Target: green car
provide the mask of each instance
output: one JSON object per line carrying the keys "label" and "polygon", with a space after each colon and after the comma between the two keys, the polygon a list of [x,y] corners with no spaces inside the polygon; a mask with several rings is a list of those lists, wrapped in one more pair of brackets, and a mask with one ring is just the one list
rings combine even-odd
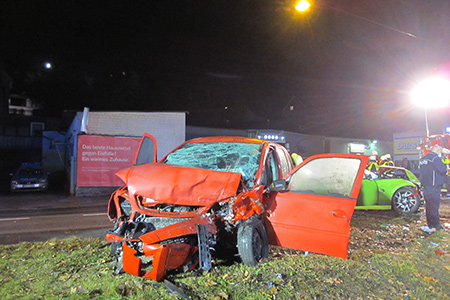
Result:
{"label": "green car", "polygon": [[367,171],[366,176],[363,180],[360,192],[357,201],[356,209],[392,209],[401,214],[410,214],[415,213],[419,210],[421,203],[420,182],[416,176],[410,171],[404,168],[391,166],[380,166],[377,174]]}

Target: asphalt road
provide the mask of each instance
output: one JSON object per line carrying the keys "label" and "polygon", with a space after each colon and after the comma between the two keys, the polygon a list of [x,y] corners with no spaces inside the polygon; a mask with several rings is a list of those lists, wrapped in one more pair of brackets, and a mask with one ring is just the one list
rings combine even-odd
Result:
{"label": "asphalt road", "polygon": [[71,236],[90,237],[104,237],[107,230],[112,228],[112,224],[108,219],[106,215],[107,205],[109,196],[81,197],[68,196],[64,194],[52,193],[42,193],[34,192],[32,193],[21,193],[9,195],[0,195],[0,244],[11,244],[26,241],[30,242],[37,241],[44,241],[54,238],[66,238]]}
{"label": "asphalt road", "polygon": [[[0,194],[0,244],[12,244],[22,242],[45,241],[54,238],[61,239],[73,236],[84,237],[104,237],[107,230],[112,229],[112,224],[108,219],[106,213],[109,196],[81,197],[70,196],[62,193],[45,193],[33,192],[35,193]],[[450,197],[441,200],[442,205],[450,205]]]}

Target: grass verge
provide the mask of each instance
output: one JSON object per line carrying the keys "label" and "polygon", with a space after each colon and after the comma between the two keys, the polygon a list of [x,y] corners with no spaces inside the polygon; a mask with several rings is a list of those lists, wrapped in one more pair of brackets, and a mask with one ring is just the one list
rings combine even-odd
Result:
{"label": "grass verge", "polygon": [[[393,299],[450,299],[450,230],[427,234],[419,228],[424,225],[424,213],[408,217],[400,216],[388,211],[356,211],[353,220],[348,260],[273,247],[268,262],[256,267],[248,267],[238,263],[227,265],[216,264],[209,272],[198,271],[171,275],[168,279],[173,282],[192,299]],[[46,242],[26,243],[0,246],[0,299],[124,299],[180,299],[177,295],[169,292],[163,284],[125,274],[114,276],[112,272],[112,258],[109,254],[109,248],[101,248],[102,239],[86,239],[74,237],[62,240],[50,240]],[[443,223],[450,223],[450,206],[442,206],[441,213]]]}

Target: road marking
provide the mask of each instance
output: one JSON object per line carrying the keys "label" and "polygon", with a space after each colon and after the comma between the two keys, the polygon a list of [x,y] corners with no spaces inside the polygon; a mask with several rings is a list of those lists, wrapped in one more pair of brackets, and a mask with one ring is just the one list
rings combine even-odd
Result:
{"label": "road marking", "polygon": [[104,216],[107,214],[105,213],[93,213],[91,214],[83,214],[83,217],[96,216]]}
{"label": "road marking", "polygon": [[0,221],[13,221],[24,220],[28,220],[31,218],[29,217],[19,217],[17,218],[6,218],[0,219]]}

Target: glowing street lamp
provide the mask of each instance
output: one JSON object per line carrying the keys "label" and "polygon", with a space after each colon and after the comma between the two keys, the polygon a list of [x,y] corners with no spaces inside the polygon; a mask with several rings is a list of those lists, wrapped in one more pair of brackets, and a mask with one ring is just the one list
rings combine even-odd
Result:
{"label": "glowing street lamp", "polygon": [[296,10],[302,12],[306,11],[311,6],[309,2],[306,0],[302,0],[300,1],[299,1],[295,7]]}
{"label": "glowing street lamp", "polygon": [[[344,10],[340,8],[334,7],[326,4],[321,1],[317,0],[310,0],[313,4],[316,7],[320,7],[330,9],[359,19],[385,28],[386,29],[390,30],[395,31],[401,34],[406,35],[413,38],[418,38],[417,36],[408,32],[404,31],[398,29],[365,17],[360,16],[351,12]],[[300,0],[295,6],[295,10],[302,12],[302,13],[306,11],[311,7],[311,3],[307,0]]]}
{"label": "glowing street lamp", "polygon": [[427,113],[427,108],[436,108],[448,106],[450,103],[450,81],[446,79],[438,77],[427,79],[419,83],[411,92],[411,96],[413,103],[424,108],[425,113],[425,117],[426,133],[429,137],[429,131]]}

